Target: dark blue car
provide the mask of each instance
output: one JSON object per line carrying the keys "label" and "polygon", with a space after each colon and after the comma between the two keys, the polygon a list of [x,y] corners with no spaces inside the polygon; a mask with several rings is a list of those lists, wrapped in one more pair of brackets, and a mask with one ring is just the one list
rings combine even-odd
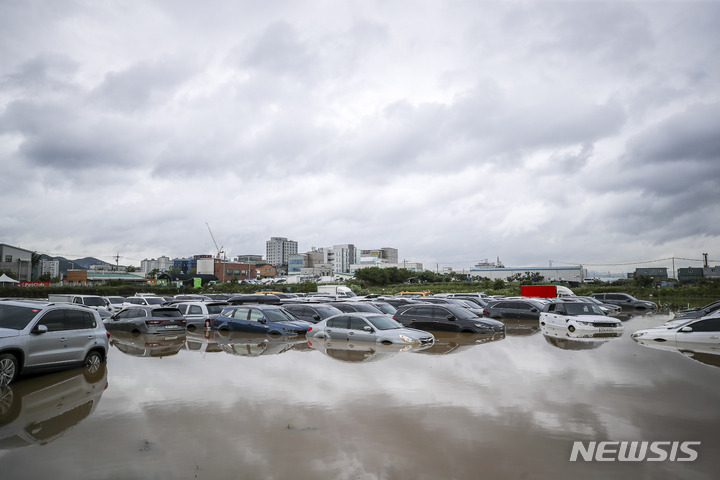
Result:
{"label": "dark blue car", "polygon": [[270,305],[244,305],[240,306],[231,306],[224,309],[215,320],[215,327],[220,333],[235,332],[243,332],[276,335],[304,335],[312,323],[297,319],[280,306]]}

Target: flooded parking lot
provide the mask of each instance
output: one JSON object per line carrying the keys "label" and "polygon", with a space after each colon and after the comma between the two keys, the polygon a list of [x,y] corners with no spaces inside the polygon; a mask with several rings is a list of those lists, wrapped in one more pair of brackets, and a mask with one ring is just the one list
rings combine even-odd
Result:
{"label": "flooded parking lot", "polygon": [[[673,316],[668,313],[627,318],[622,336],[582,337],[538,327],[538,321],[507,322],[508,334],[495,336],[440,334],[432,348],[414,349],[336,342],[308,342],[304,338],[276,339],[199,332],[185,336],[114,336],[106,368],[96,372],[70,371],[24,379],[3,390],[0,424],[0,462],[3,478],[103,479],[108,478],[390,479],[561,478],[716,478],[720,467],[718,429],[720,425],[720,346],[695,352],[643,347],[630,338],[632,331],[662,324]],[[605,461],[570,459],[575,441],[587,449],[591,442],[648,442],[647,455],[636,461],[622,463],[614,453],[620,443],[605,443]]]}

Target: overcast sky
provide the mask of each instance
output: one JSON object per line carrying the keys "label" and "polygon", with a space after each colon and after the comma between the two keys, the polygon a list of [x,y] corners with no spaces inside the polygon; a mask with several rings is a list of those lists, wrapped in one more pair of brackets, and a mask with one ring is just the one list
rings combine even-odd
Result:
{"label": "overcast sky", "polygon": [[300,251],[350,242],[360,249],[395,247],[401,260],[423,262],[427,268],[468,267],[481,259],[500,260],[507,266],[547,266],[549,261],[586,264],[589,269],[620,271],[640,266],[670,266],[670,262],[610,266],[672,257],[720,259],[720,4],[715,2],[666,2],[424,1],[147,0],[143,2],[8,0],[0,2],[0,243],[70,258],[89,256],[139,266],[141,259],[216,253],[207,224],[227,255],[265,254],[265,241],[276,235],[298,241]]}

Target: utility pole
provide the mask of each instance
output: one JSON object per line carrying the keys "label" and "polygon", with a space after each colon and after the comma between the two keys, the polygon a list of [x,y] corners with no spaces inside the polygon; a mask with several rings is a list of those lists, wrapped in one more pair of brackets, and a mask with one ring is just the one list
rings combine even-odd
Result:
{"label": "utility pole", "polygon": [[704,264],[703,268],[708,268],[708,253],[703,253],[704,260]]}

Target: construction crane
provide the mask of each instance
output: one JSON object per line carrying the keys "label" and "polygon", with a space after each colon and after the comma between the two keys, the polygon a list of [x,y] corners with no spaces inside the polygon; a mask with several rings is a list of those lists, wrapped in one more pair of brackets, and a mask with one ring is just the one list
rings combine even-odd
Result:
{"label": "construction crane", "polygon": [[223,260],[224,258],[224,253],[225,253],[223,249],[225,247],[218,247],[218,245],[212,232],[208,223],[206,221],[206,225],[209,231],[214,244],[217,251],[216,258],[220,259],[221,258],[221,254],[223,254]]}

